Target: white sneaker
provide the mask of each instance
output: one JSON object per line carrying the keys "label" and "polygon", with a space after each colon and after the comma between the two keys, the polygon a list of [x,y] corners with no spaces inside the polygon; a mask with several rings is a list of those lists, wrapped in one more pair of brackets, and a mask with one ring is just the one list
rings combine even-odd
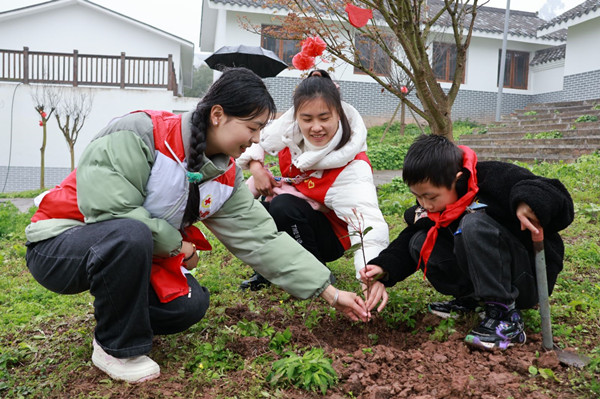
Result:
{"label": "white sneaker", "polygon": [[146,355],[126,358],[116,358],[106,353],[94,338],[93,343],[93,351],[92,360],[93,364],[112,378],[116,380],[123,380],[132,383],[139,383],[157,378],[160,374],[160,366]]}

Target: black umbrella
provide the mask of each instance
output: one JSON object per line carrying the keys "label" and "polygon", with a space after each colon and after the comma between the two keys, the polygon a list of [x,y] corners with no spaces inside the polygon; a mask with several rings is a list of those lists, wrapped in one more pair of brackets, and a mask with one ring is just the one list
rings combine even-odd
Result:
{"label": "black umbrella", "polygon": [[216,70],[221,70],[227,67],[246,67],[254,72],[262,78],[273,77],[288,67],[275,53],[258,46],[236,45],[238,46],[223,46],[204,60],[209,67]]}

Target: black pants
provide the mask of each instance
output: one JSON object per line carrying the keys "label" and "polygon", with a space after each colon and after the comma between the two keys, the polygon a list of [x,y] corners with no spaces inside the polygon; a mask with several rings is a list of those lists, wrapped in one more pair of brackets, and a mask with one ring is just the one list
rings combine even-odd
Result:
{"label": "black pants", "polygon": [[191,275],[187,275],[191,295],[177,298],[167,303],[161,303],[149,282],[152,259],[153,242],[151,232],[144,223],[130,219],[116,219],[72,228],[51,239],[35,243],[28,243],[27,265],[34,278],[47,289],[60,294],[74,294],[89,290],[94,297],[94,313],[96,321],[95,338],[107,353],[118,358],[130,357],[145,354],[151,350],[153,334],[169,334],[182,331],[201,320],[209,306],[209,293]]}
{"label": "black pants", "polygon": [[[444,294],[459,297],[469,296],[487,301],[496,301],[504,303],[516,302],[516,306],[521,309],[533,307],[538,302],[537,287],[533,267],[528,252],[522,243],[503,226],[483,212],[477,212],[464,216],[460,222],[458,230],[452,234],[446,231],[440,232],[427,266],[426,276],[435,289]],[[411,256],[418,262],[420,251],[428,231],[420,231],[412,237],[410,244]]]}
{"label": "black pants", "polygon": [[282,194],[274,197],[272,202],[262,202],[273,218],[279,231],[285,231],[320,261],[324,264],[329,261],[333,261],[341,257],[344,253],[344,248],[333,230],[329,221],[323,213],[315,210],[303,199],[290,194]]}

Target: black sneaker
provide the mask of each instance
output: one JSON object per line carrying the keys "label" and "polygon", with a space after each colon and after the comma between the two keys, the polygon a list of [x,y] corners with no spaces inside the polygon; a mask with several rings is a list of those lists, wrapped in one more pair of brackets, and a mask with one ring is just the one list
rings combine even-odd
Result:
{"label": "black sneaker", "polygon": [[465,337],[465,342],[469,345],[479,348],[488,350],[492,350],[496,348],[503,350],[516,343],[525,343],[526,337],[524,330],[524,325],[520,313],[517,309],[511,309],[506,305],[494,302],[488,302],[485,307],[486,313],[484,320]]}
{"label": "black sneaker", "polygon": [[240,284],[240,289],[244,290],[250,288],[251,291],[257,291],[261,289],[265,288],[271,285],[271,283],[261,275],[255,272],[254,275],[247,280],[242,281],[241,286]]}
{"label": "black sneaker", "polygon": [[457,298],[449,301],[439,302],[434,302],[429,304],[428,306],[429,312],[445,319],[451,317],[456,318],[460,315],[475,311],[479,304],[475,299],[466,297],[468,298]]}

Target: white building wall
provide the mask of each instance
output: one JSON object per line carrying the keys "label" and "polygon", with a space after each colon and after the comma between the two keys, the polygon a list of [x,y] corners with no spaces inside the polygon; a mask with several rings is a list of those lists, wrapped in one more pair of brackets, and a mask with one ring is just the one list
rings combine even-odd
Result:
{"label": "white building wall", "polygon": [[541,64],[530,68],[530,77],[529,81],[531,94],[539,94],[559,91],[563,90],[564,59],[558,61]]}
{"label": "white building wall", "polygon": [[[461,90],[474,90],[488,92],[497,92],[498,62],[502,41],[497,39],[473,37],[467,53],[467,60],[465,76],[465,81],[461,86]],[[536,51],[544,47],[539,45],[535,45],[511,41],[507,41],[507,50],[520,51],[529,52],[529,61],[531,61]],[[534,94],[535,92],[533,81],[532,81],[534,73],[530,68],[528,75],[528,90],[504,88],[502,92],[512,94]],[[442,83],[442,87],[450,87],[450,83]]]}
{"label": "white building wall", "polygon": [[598,51],[598,39],[600,36],[600,18],[596,18],[568,28],[568,43],[566,47],[565,76],[578,74],[592,71],[596,71],[600,69],[600,51]]}
{"label": "white building wall", "polygon": [[[42,142],[42,129],[39,125],[39,116],[35,110],[31,95],[32,85],[1,83],[0,88],[0,156],[0,166],[13,166],[40,166],[40,149]],[[137,110],[151,109],[178,112],[193,110],[198,102],[198,98],[174,97],[170,91],[164,90],[101,88],[75,88],[63,85],[67,93],[84,91],[93,93],[93,103],[92,110],[85,122],[75,146],[75,162],[77,162],[83,150],[99,130],[115,117]],[[48,122],[46,157],[46,167],[70,167],[70,156],[68,147],[53,115]]]}
{"label": "white building wall", "polygon": [[122,51],[128,56],[153,57],[167,57],[170,53],[177,68],[176,73],[180,75],[179,67],[181,63],[180,47],[176,42],[151,30],[136,25],[124,18],[119,18],[114,15],[95,10],[77,3],[68,6],[52,9],[45,9],[44,12],[30,13],[10,18],[4,18],[0,24],[0,49],[21,50],[28,46],[30,51],[36,51],[70,53],[75,49],[81,54],[110,55],[118,56]]}

